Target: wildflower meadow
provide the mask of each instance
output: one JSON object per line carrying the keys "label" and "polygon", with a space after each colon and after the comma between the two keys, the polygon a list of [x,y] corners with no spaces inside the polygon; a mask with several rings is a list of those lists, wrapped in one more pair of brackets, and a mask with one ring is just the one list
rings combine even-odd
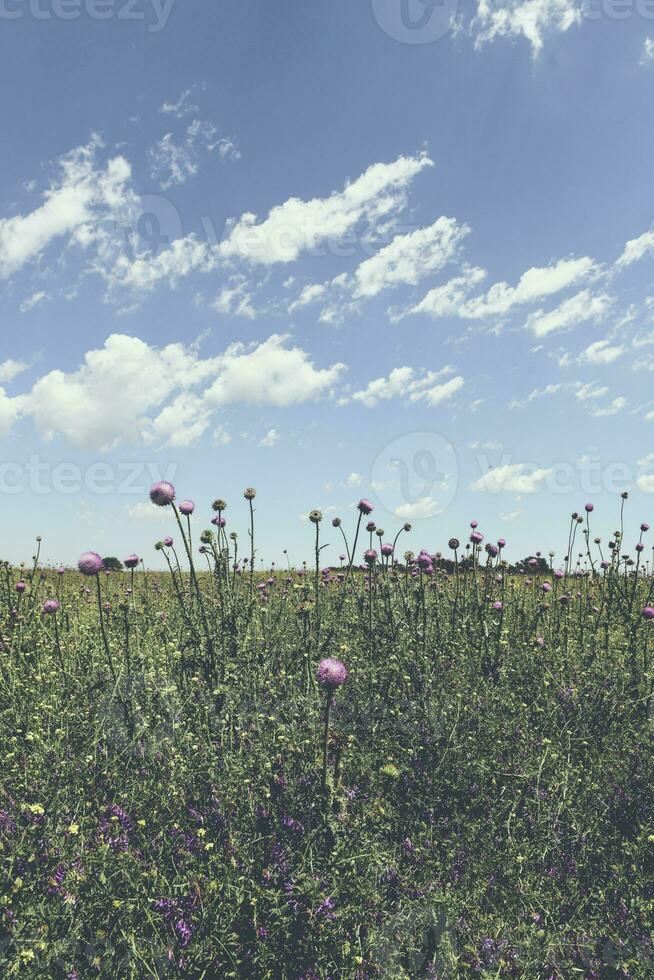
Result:
{"label": "wildflower meadow", "polygon": [[[150,555],[111,559],[88,548],[76,568],[44,567],[38,550],[29,566],[0,568],[0,976],[8,978],[278,978],[284,980],[395,978],[651,978],[654,974],[654,755],[654,578],[646,523],[633,533],[626,493],[618,500],[611,539],[595,538],[592,503],[569,517],[566,554],[535,553],[514,564],[503,559],[506,545],[474,522],[437,542],[418,541],[410,525],[381,529],[372,503],[363,498],[343,521],[311,511],[304,565],[266,568],[257,538],[256,491],[200,509],[161,481],[149,493],[170,518],[169,532]],[[326,543],[339,560],[325,565]]]}

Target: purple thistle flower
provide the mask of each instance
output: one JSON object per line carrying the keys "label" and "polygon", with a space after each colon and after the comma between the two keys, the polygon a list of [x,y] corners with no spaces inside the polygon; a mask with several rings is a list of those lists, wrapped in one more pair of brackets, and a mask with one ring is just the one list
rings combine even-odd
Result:
{"label": "purple thistle flower", "polygon": [[179,505],[179,509],[182,514],[186,516],[190,516],[194,512],[195,508],[195,503],[189,500],[183,500]]}
{"label": "purple thistle flower", "polygon": [[78,568],[81,574],[90,577],[97,576],[103,568],[103,561],[100,555],[92,551],[90,551],[83,554],[78,561]]}
{"label": "purple thistle flower", "polygon": [[43,604],[42,609],[45,614],[53,615],[60,609],[60,604],[57,600],[53,599],[47,599]]}
{"label": "purple thistle flower", "polygon": [[129,569],[133,569],[139,564],[140,560],[139,555],[133,554],[129,556],[124,560],[124,565]]}
{"label": "purple thistle flower", "polygon": [[15,586],[15,590],[19,593],[23,593],[25,591],[27,587],[25,582],[21,580],[21,581],[17,582]]}
{"label": "purple thistle flower", "polygon": [[326,658],[321,660],[316,671],[317,680],[322,687],[329,691],[331,691],[342,685],[348,677],[348,671],[344,663],[336,658]]}
{"label": "purple thistle flower", "polygon": [[164,546],[168,547],[172,547],[173,543],[173,538],[171,537],[164,537],[163,542]]}
{"label": "purple thistle flower", "polygon": [[153,503],[160,507],[169,506],[174,501],[176,493],[173,485],[167,481],[159,481],[152,486],[150,490],[150,498]]}
{"label": "purple thistle flower", "polygon": [[373,505],[368,499],[363,498],[358,502],[357,507],[361,514],[366,515],[370,514],[374,509]]}

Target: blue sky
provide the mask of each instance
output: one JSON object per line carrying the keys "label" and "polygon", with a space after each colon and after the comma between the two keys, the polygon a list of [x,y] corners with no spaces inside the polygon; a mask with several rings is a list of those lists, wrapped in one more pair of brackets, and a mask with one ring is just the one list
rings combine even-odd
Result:
{"label": "blue sky", "polygon": [[245,532],[243,487],[256,486],[261,554],[266,560],[309,557],[311,533],[304,514],[320,506],[334,558],[341,548],[327,521],[368,495],[388,536],[406,519],[415,526],[407,545],[437,549],[475,518],[489,538],[506,537],[512,558],[537,549],[563,552],[568,514],[593,500],[597,532],[606,535],[616,523],[621,489],[629,490],[631,523],[652,519],[654,484],[654,196],[652,192],[654,61],[654,3],[647,0],[512,0],[508,3],[377,0],[284,3],[160,0],[0,0],[1,157],[0,178],[0,491],[3,501],[2,555],[28,560],[38,533],[48,561],[73,561],[86,548],[121,556],[135,550],[154,562],[152,544],[169,526],[146,499],[152,478],[167,476],[198,505],[197,527],[205,526],[212,498],[228,499],[230,527]]}

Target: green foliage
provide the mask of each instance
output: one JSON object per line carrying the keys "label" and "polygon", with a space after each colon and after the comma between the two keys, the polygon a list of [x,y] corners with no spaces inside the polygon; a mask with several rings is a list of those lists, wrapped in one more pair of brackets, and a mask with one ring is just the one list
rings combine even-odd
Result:
{"label": "green foliage", "polygon": [[[252,577],[235,571],[217,543],[208,573],[136,573],[132,595],[129,575],[101,577],[104,645],[94,584],[73,573],[28,576],[28,590],[17,600],[11,570],[3,575],[0,670],[0,974],[4,977],[165,977],[286,978],[517,977],[534,978],[653,977],[652,925],[654,908],[654,766],[648,709],[652,675],[652,627],[642,616],[653,582],[615,567],[604,573],[554,580],[551,573],[511,574],[497,561],[455,574],[416,575],[376,562],[367,585],[363,574]],[[335,694],[331,716],[328,787],[321,790],[324,695],[315,685],[315,666],[327,654],[347,662],[349,679]],[[40,613],[46,595],[61,600],[57,617]]]}

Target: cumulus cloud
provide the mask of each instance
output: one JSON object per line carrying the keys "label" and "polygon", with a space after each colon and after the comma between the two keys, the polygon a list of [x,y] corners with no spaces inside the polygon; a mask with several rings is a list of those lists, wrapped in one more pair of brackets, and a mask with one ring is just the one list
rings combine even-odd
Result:
{"label": "cumulus cloud", "polygon": [[[30,415],[46,440],[61,436],[76,447],[104,452],[123,442],[157,442],[179,447],[192,445],[207,431],[218,408],[231,403],[285,407],[313,400],[328,392],[344,369],[341,363],[322,370],[315,367],[306,351],[290,345],[287,335],[273,335],[259,345],[234,344],[215,357],[201,358],[196,349],[177,343],[158,349],[133,336],[111,335],[101,349],[89,351],[76,372],[51,371],[36,381],[30,392],[12,399],[0,388],[0,427],[5,434],[19,414]],[[214,433],[214,441],[225,443],[229,439],[223,429]]]}
{"label": "cumulus cloud", "polygon": [[547,468],[537,468],[525,463],[517,463],[515,464],[506,464],[493,469],[479,478],[471,484],[470,489],[476,492],[487,492],[491,493],[510,492],[525,494],[530,494],[536,492],[553,471]]}

